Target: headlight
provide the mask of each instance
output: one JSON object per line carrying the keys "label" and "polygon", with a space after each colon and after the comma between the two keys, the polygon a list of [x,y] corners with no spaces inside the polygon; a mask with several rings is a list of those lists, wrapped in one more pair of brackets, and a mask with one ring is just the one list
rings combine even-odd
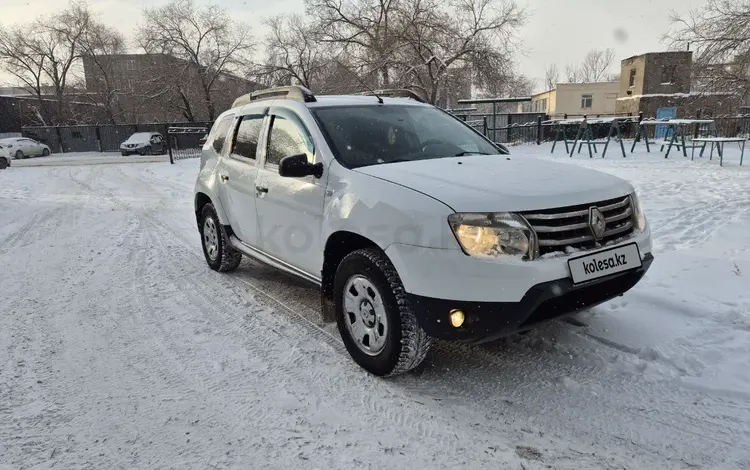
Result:
{"label": "headlight", "polygon": [[528,226],[520,216],[509,213],[460,213],[449,216],[448,221],[461,247],[468,255],[498,257],[506,255],[525,256],[529,258],[534,258],[536,241],[533,234]]}
{"label": "headlight", "polygon": [[633,216],[634,222],[638,231],[643,232],[646,230],[647,221],[644,212],[637,194],[634,192],[630,195],[633,211]]}

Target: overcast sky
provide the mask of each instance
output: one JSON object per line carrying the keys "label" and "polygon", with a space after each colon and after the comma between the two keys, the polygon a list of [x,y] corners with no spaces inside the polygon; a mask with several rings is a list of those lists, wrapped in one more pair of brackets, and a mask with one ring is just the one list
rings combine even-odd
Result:
{"label": "overcast sky", "polygon": [[[707,0],[518,0],[527,6],[529,21],[520,34],[527,53],[518,59],[522,73],[537,80],[537,91],[542,88],[545,66],[556,62],[561,70],[566,63],[580,61],[588,50],[595,48],[615,48],[617,60],[642,53],[664,50],[666,46],[659,41],[669,27],[669,14],[671,10],[681,12],[702,6]],[[232,12],[237,18],[250,24],[259,37],[263,33],[262,19],[279,13],[304,11],[303,0],[213,0]],[[130,36],[140,18],[142,7],[162,5],[166,0],[87,0],[92,9],[100,14],[101,20]],[[4,25],[31,21],[41,13],[62,9],[67,5],[67,0],[0,0],[0,22]],[[0,75],[0,83],[10,80],[8,76]],[[612,70],[619,69],[619,62]]]}

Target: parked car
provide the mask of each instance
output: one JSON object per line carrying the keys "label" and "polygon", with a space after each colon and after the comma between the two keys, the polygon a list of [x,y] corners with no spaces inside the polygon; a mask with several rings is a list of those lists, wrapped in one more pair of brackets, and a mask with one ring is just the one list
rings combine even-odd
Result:
{"label": "parked car", "polygon": [[496,339],[579,311],[620,296],[637,284],[653,262],[650,229],[633,186],[617,177],[572,165],[512,156],[459,119],[435,107],[391,93],[374,96],[316,96],[302,87],[286,87],[242,96],[214,124],[203,151],[195,189],[195,213],[207,265],[218,272],[236,269],[244,255],[320,286],[323,320],[336,323],[346,348],[356,363],[377,376],[405,373],[423,361],[433,338],[475,343]]}
{"label": "parked car", "polygon": [[125,156],[133,154],[145,155],[164,154],[167,152],[167,146],[164,138],[159,132],[139,132],[132,135],[124,142],[120,146],[121,154]]}
{"label": "parked car", "polygon": [[24,137],[20,137],[16,138],[10,138],[0,139],[0,154],[7,155],[16,159],[22,159],[34,156],[49,156],[51,152],[50,148],[46,145],[32,139]]}

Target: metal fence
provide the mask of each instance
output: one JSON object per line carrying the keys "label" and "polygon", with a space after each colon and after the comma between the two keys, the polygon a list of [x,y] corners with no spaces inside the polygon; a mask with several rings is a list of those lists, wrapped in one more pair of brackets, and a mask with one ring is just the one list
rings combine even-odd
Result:
{"label": "metal fence", "polygon": [[[157,132],[166,137],[170,127],[185,127],[209,129],[212,123],[208,122],[195,122],[193,123],[167,123],[143,124],[97,125],[61,126],[39,127],[23,127],[22,132],[23,136],[31,138],[47,145],[56,153],[80,152],[119,152],[121,143],[137,132]],[[176,149],[191,148],[200,137],[180,137],[173,140]]]}
{"label": "metal fence", "polygon": [[[495,142],[512,144],[552,142],[556,137],[557,128],[554,120],[548,116],[536,113],[498,114],[494,116],[495,126],[492,114],[465,114],[453,113],[458,117]],[[714,121],[714,125],[696,124],[693,134],[697,136],[703,136],[715,133],[723,137],[743,137],[750,138],[750,114],[734,116],[704,117]],[[635,139],[639,119],[644,119],[644,116],[635,116],[619,115],[622,120],[620,126],[623,139]],[[606,139],[610,127],[610,123],[589,123],[594,139]],[[576,126],[565,126],[566,139],[573,140],[577,131]],[[581,116],[555,116],[555,119],[574,118],[585,117]],[[648,131],[655,132],[657,127],[651,127]],[[599,116],[587,116],[593,120]],[[684,118],[689,119],[694,117],[687,116]]]}
{"label": "metal fence", "polygon": [[172,126],[167,129],[167,139],[170,158],[170,162],[173,163],[177,160],[181,160],[191,158],[199,158],[201,155],[201,151],[205,137],[210,129],[209,125],[202,126],[194,125],[189,126]]}

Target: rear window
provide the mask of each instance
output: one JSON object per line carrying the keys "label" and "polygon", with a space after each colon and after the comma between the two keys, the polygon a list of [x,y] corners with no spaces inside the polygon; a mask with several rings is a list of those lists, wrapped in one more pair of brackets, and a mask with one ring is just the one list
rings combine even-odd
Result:
{"label": "rear window", "polygon": [[225,117],[218,123],[216,128],[213,134],[213,138],[212,147],[217,153],[221,153],[223,147],[230,127],[234,118],[233,114]]}

